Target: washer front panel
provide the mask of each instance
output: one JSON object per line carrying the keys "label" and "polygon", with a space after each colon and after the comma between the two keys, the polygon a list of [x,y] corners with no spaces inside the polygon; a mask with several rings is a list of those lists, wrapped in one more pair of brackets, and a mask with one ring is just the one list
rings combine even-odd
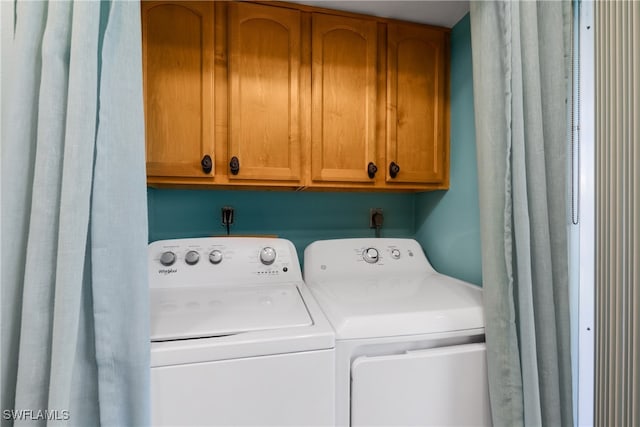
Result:
{"label": "washer front panel", "polygon": [[151,369],[151,391],[152,425],[162,426],[329,426],[334,424],[334,351],[332,349],[255,357],[160,367]]}

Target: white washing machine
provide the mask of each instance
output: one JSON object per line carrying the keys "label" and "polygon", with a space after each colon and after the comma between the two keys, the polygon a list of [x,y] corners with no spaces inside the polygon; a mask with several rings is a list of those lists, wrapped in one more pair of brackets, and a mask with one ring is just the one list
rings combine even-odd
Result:
{"label": "white washing machine", "polygon": [[336,424],[342,426],[388,426],[421,425],[454,426],[491,425],[484,338],[484,318],[481,288],[437,273],[430,265],[418,243],[412,239],[349,239],[317,241],[305,248],[304,279],[336,331]]}
{"label": "white washing machine", "polygon": [[296,251],[292,243],[283,239],[253,238],[197,238],[159,241],[149,244],[149,267],[151,318],[151,404],[153,425],[252,425],[256,426],[313,425],[332,425],[334,421],[334,351],[335,339],[333,330],[303,282]]}

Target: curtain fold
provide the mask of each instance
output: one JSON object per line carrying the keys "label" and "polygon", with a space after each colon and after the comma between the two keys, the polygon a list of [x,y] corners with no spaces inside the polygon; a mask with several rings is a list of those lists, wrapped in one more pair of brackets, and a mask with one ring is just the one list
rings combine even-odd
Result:
{"label": "curtain fold", "polygon": [[570,2],[517,2],[471,2],[472,45],[478,164],[483,270],[490,393],[493,421],[496,426],[572,425],[568,281],[566,173],[567,98],[570,74],[568,49],[570,38]]}
{"label": "curtain fold", "polygon": [[[3,65],[2,94],[2,256],[2,425],[52,425],[149,425],[149,383],[148,299],[146,266],[147,224],[141,61],[140,10],[138,2],[59,2],[16,2],[13,10],[13,29],[3,25]],[[6,417],[6,411],[17,411]]]}

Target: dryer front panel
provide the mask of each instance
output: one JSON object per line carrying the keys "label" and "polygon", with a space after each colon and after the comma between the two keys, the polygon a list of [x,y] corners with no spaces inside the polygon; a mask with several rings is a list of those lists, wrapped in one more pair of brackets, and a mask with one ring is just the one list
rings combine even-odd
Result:
{"label": "dryer front panel", "polygon": [[486,363],[486,347],[484,343],[474,343],[406,352],[402,354],[382,356],[360,356],[353,361],[351,369],[351,426],[378,426],[401,425],[442,426],[491,426]]}

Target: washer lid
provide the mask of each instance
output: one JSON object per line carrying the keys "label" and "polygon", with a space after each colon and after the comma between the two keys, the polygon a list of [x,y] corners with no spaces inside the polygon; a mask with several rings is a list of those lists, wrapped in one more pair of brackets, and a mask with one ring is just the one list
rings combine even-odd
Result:
{"label": "washer lid", "polygon": [[386,275],[358,279],[352,278],[341,280],[318,281],[308,280],[307,285],[311,290],[334,327],[337,339],[351,339],[449,332],[480,328],[484,328],[484,318],[481,288],[441,274],[430,272],[418,275]]}
{"label": "washer lid", "polygon": [[150,290],[151,328],[151,341],[162,341],[231,335],[249,331],[286,328],[311,325],[312,321],[296,285],[291,283],[268,286],[211,288],[194,287],[174,288],[155,288]]}

